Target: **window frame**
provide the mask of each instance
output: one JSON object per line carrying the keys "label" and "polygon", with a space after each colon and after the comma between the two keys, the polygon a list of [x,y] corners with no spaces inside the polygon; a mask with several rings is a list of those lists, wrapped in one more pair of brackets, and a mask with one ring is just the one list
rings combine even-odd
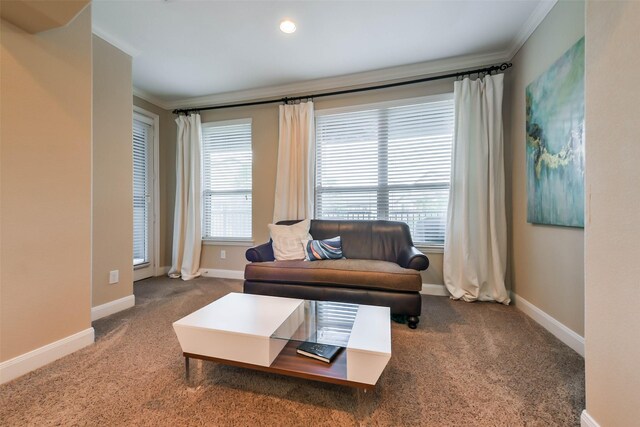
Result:
{"label": "window frame", "polygon": [[[159,142],[160,138],[160,116],[139,106],[134,105],[132,108],[132,117],[131,128],[133,134],[133,120],[140,117],[153,122],[152,159],[152,191],[153,205],[152,209],[153,223],[152,231],[153,249],[151,256],[154,276],[158,276],[163,274],[163,268],[160,264],[160,222],[159,218],[160,212],[160,181],[159,177],[160,165],[160,146]],[[140,268],[134,270],[134,281],[137,280],[136,270],[140,270]]]}
{"label": "window frame", "polygon": [[[454,92],[448,92],[440,94],[371,103],[357,104],[339,107],[321,109],[315,110],[315,120],[319,117],[337,114],[354,113],[369,110],[377,110],[443,101],[454,101]],[[374,191],[379,194],[381,190],[385,193],[387,200],[392,190],[403,186],[401,185],[388,185],[384,187],[377,186],[340,187],[339,191],[349,192],[350,191]],[[444,242],[443,245],[414,242],[415,246],[428,253],[444,253]],[[409,186],[411,188],[434,188],[449,189],[451,184],[451,175],[448,184],[422,184]],[[314,219],[316,216],[318,183],[314,183]],[[317,137],[317,122],[316,122],[314,132]],[[380,150],[380,141],[378,141],[378,147]],[[378,202],[378,209],[382,208]],[[388,173],[388,164],[385,172]],[[314,170],[314,179],[317,173]],[[386,209],[390,208],[387,202]],[[452,154],[453,152],[453,139],[452,141]],[[317,158],[315,167],[317,171]],[[378,217],[380,217],[380,212],[378,212]]]}
{"label": "window frame", "polygon": [[[251,200],[251,224],[250,222],[251,233],[251,237],[241,237],[201,236],[202,244],[205,245],[240,246],[253,246],[254,241],[253,212],[253,126],[253,122],[252,118],[237,119],[214,121],[205,122],[201,123],[202,141],[204,143],[204,137],[205,129],[209,128],[248,124],[251,130],[250,134],[251,158],[251,188],[250,192]],[[204,234],[204,211],[205,205],[204,201],[206,193],[204,182],[204,173],[201,173],[201,215],[202,229],[201,234]],[[201,170],[204,171],[204,144],[201,146]],[[246,191],[229,191],[226,193],[246,194]],[[214,193],[209,190],[210,194]]]}

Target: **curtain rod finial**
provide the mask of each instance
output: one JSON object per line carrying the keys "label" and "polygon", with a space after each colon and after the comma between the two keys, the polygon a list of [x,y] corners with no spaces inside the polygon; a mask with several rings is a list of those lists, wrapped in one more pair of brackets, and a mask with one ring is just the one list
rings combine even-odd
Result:
{"label": "curtain rod finial", "polygon": [[513,64],[509,62],[510,63],[503,63],[499,66],[499,70],[502,71],[504,71],[513,66]]}

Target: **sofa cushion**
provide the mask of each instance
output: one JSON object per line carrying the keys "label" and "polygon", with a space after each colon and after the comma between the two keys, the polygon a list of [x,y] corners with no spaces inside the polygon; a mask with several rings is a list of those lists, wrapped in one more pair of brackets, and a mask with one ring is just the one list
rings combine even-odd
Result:
{"label": "sofa cushion", "polygon": [[422,284],[420,273],[416,270],[406,269],[394,263],[385,261],[353,259],[341,259],[337,260],[322,260],[313,262],[303,261],[284,261],[264,262],[247,264],[245,268],[245,280],[280,283],[294,283],[342,286],[346,287],[414,292],[421,290]]}
{"label": "sofa cushion", "polygon": [[341,237],[339,236],[330,239],[320,240],[303,240],[302,244],[305,251],[305,260],[310,261],[333,259],[342,259],[343,257],[341,242]]}
{"label": "sofa cushion", "polygon": [[305,260],[305,253],[304,249],[301,245],[302,240],[309,240],[313,237],[309,234],[310,220],[306,219],[290,226],[284,225],[269,224],[268,226],[272,243],[274,255],[276,260]]}

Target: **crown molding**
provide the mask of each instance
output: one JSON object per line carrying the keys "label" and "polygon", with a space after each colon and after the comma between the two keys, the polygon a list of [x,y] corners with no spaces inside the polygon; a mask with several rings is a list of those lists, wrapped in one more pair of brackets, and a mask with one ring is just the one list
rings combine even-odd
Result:
{"label": "crown molding", "polygon": [[114,36],[98,26],[94,23],[92,26],[92,33],[97,36],[104,40],[133,58],[140,55],[141,51],[137,49],[130,44],[117,37]]}
{"label": "crown molding", "polygon": [[146,101],[152,104],[165,110],[171,110],[172,108],[167,102],[148,92],[138,88],[134,86],[133,89],[133,95]]}
{"label": "crown molding", "polygon": [[205,96],[165,102],[169,108],[191,108],[206,105],[217,105],[238,102],[258,100],[267,98],[297,95],[314,92],[318,92],[369,84],[412,78],[433,74],[473,68],[501,62],[507,59],[504,51],[490,54],[478,55],[471,55],[413,64],[339,76],[304,81],[295,83],[209,95]]}
{"label": "crown molding", "polygon": [[537,28],[556,4],[558,0],[544,0],[539,3],[520,30],[506,51],[507,60],[511,60],[516,54]]}

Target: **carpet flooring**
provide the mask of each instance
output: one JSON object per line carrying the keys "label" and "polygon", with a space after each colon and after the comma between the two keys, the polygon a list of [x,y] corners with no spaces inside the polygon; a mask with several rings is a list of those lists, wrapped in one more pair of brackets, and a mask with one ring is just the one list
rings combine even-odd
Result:
{"label": "carpet flooring", "polygon": [[421,321],[416,331],[396,322],[392,324],[392,357],[374,391],[366,393],[349,388],[193,360],[189,381],[184,377],[184,363],[179,345],[172,328],[172,322],[230,292],[241,291],[241,281],[203,278],[188,282],[155,277],[135,284],[136,306],[95,322],[96,343],[0,387],[0,424],[4,426],[90,425],[115,426],[127,425],[172,426],[274,425],[337,426],[365,425],[422,426],[562,426],[579,425],[579,415],[584,406],[584,359],[513,307],[487,303],[465,303],[442,297],[424,296]]}

